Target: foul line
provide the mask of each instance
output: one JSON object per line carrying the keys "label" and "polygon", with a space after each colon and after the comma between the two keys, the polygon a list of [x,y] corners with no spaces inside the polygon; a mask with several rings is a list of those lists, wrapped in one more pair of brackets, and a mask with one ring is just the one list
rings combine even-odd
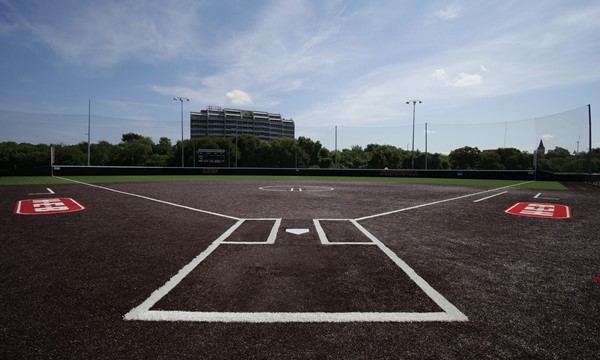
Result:
{"label": "foul line", "polygon": [[509,191],[504,191],[496,194],[495,194],[482,198],[472,201],[475,203],[483,201],[506,193]]}
{"label": "foul line", "polygon": [[436,201],[409,207],[400,209],[378,214],[363,217],[354,219],[357,221],[360,221],[393,214],[406,211],[424,207],[440,204],[441,203],[453,201],[475,196],[495,191],[513,187],[533,182],[534,181],[527,181],[525,182],[519,183],[502,187],[483,191],[471,194],[464,195],[457,197],[446,199]]}
{"label": "foul line", "polygon": [[243,219],[236,217],[209,211],[199,209],[166,201],[158,199],[136,194],[118,190],[102,186],[87,183],[58,176],[54,176],[57,178],[88,186],[97,188],[121,194],[139,198],[156,202],[172,206],[194,211],[207,214],[239,221]]}

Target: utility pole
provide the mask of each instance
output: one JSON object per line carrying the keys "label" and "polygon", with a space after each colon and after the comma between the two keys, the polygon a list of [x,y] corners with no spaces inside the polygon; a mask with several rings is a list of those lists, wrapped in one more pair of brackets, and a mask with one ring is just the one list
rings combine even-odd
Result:
{"label": "utility pole", "polygon": [[410,100],[405,103],[408,104],[412,103],[413,105],[413,113],[412,134],[412,141],[411,160],[411,168],[414,169],[414,148],[415,128],[415,120],[416,104],[418,103],[422,103],[422,101],[420,100]]}
{"label": "utility pole", "polygon": [[181,166],[183,169],[184,165],[184,135],[183,116],[183,102],[185,101],[189,102],[190,101],[188,98],[182,97],[174,97],[173,100],[180,101],[181,105]]}
{"label": "utility pole", "polygon": [[87,142],[88,147],[87,160],[87,165],[89,168],[90,164],[91,146],[90,140],[91,134],[90,135],[91,125],[91,99],[89,99],[88,104],[88,128],[87,137],[88,135]]}

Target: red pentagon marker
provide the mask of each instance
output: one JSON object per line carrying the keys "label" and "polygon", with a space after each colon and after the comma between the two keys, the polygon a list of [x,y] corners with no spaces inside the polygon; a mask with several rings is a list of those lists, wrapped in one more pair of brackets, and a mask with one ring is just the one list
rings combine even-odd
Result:
{"label": "red pentagon marker", "polygon": [[595,281],[600,282],[600,276],[594,276],[596,275],[592,276],[592,277]]}
{"label": "red pentagon marker", "polygon": [[81,204],[70,198],[45,198],[43,199],[35,199],[21,200],[16,204],[14,212],[15,214],[26,215],[42,215],[64,213],[79,211],[86,209]]}
{"label": "red pentagon marker", "polygon": [[514,215],[539,218],[560,219],[567,219],[572,217],[571,209],[568,206],[557,204],[533,203],[525,202],[520,202],[505,210],[505,213]]}

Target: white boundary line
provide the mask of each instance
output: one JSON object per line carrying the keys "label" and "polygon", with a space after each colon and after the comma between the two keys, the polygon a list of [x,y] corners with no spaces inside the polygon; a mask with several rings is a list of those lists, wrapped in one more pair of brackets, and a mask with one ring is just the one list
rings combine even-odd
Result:
{"label": "white boundary line", "polygon": [[496,194],[495,194],[482,198],[472,201],[475,203],[483,201],[506,193],[509,191],[504,191]]}
{"label": "white boundary line", "polygon": [[47,192],[43,193],[30,193],[27,195],[44,195],[55,194],[55,192],[49,188],[46,188]]}
{"label": "white boundary line", "polygon": [[98,185],[83,182],[62,177],[54,176],[57,178],[88,186],[105,190],[134,197],[140,198],[172,206],[194,211],[207,214],[230,219],[237,220],[243,220],[237,217],[199,209],[162,200],[145,196],[127,192],[114,189]]}
{"label": "white boundary line", "polygon": [[254,218],[252,219],[244,219],[240,220],[242,223],[246,221],[274,221],[274,225],[272,227],[269,235],[266,241],[261,242],[255,241],[257,242],[247,241],[222,241],[221,244],[236,244],[251,245],[270,244],[274,244],[277,236],[277,233],[280,227],[282,218]]}
{"label": "white boundary line", "polygon": [[366,236],[370,239],[373,243],[341,243],[329,242],[323,229],[320,224],[319,219],[312,219],[322,244],[354,245],[376,245],[400,268],[441,308],[444,312],[426,312],[422,313],[398,312],[390,312],[386,313],[370,312],[327,313],[321,312],[292,313],[286,312],[277,313],[265,312],[242,313],[238,312],[196,312],[174,311],[154,311],[150,309],[173,289],[203,261],[223,243],[242,244],[246,242],[224,242],[228,237],[247,220],[276,220],[265,243],[274,244],[282,219],[244,219],[194,208],[140,195],[61,177],[56,177],[64,180],[143,199],[216,216],[232,219],[237,221],[208,247],[181,269],[161,287],[156,290],[142,303],[123,316],[124,320],[171,321],[241,322],[373,322],[438,321],[468,321],[467,317],[432,287],[390,249],[357,222],[359,221],[456,200],[532,182],[530,181],[452,198],[437,201],[355,219],[321,219],[321,221],[350,221]]}
{"label": "white boundary line", "polygon": [[[152,293],[150,297],[141,304],[124,315],[124,320],[161,321],[227,322],[258,323],[274,323],[307,322],[315,323],[342,322],[427,322],[436,321],[445,322],[458,321],[463,322],[469,319],[438,292],[434,289],[409,266],[372,234],[354,220],[350,219],[325,219],[329,221],[349,221],[353,224],[366,236],[373,242],[365,244],[378,246],[413,282],[443,310],[442,312],[291,312],[209,312],[150,310],[160,299],[168,294],[174,288],[221,244],[244,222],[243,218],[231,227],[204,251],[183,268],[163,286]],[[329,243],[323,229],[319,224],[319,219],[313,219],[322,243],[337,244],[342,243]],[[274,220],[272,219],[258,219],[262,220]]]}
{"label": "white boundary line", "polygon": [[300,187],[281,185],[271,185],[259,187],[259,190],[267,191],[282,192],[295,192],[293,191],[302,192],[321,192],[332,191],[336,190],[332,187],[318,186],[308,186]]}
{"label": "white boundary line", "polygon": [[358,223],[355,220],[354,223],[360,231],[361,231],[369,238],[399,267],[408,275],[411,280],[412,280],[446,313],[451,320],[447,321],[468,321],[467,317],[432,287],[421,277],[406,263],[401,259],[390,249]]}
{"label": "white boundary line", "polygon": [[133,320],[138,319],[140,314],[146,312],[183,280],[193,270],[204,260],[228,237],[243,223],[243,220],[239,220],[226,231],[218,238],[206,249],[197,256],[189,263],[178,271],[179,272],[169,280],[161,287],[153,292],[144,302],[124,315],[124,320]]}
{"label": "white boundary line", "polygon": [[324,230],[321,225],[320,221],[347,221],[355,225],[360,231],[360,226],[355,220],[351,219],[313,219],[313,222],[320,240],[321,244],[326,245],[377,245],[373,242],[333,242],[329,241],[326,235]]}
{"label": "white boundary line", "polygon": [[519,183],[498,188],[496,188],[479,192],[460,196],[452,198],[440,200],[428,203],[417,205],[410,207],[400,209],[378,214],[363,217],[354,219],[357,221],[360,221],[373,218],[385,216],[397,213],[424,207],[435,205],[446,202],[454,201],[487,193],[494,191],[500,190],[517,186],[533,182],[534,181],[528,181]]}
{"label": "white boundary line", "polygon": [[[525,182],[419,205],[355,219],[312,219],[322,244],[343,244],[329,241],[319,221],[351,221],[372,243],[349,243],[344,245],[374,244],[385,254],[441,308],[444,312],[426,312],[422,313],[406,312],[348,312],[344,313],[308,312],[293,313],[289,312],[206,312],[172,311],[150,310],[157,302],[174,288],[221,244],[246,220],[274,220],[272,219],[240,219],[205,250],[183,268],[163,286],[152,293],[150,297],[140,305],[124,315],[124,320],[165,321],[231,322],[271,323],[280,322],[407,322],[430,321],[469,321],[466,316],[431,286],[389,248],[362,226],[357,221],[369,219],[474,196],[520,185],[531,182]],[[281,219],[277,219],[266,243],[274,243]],[[241,244],[241,242],[225,242],[235,244]]]}
{"label": "white boundary line", "polygon": [[548,197],[541,197],[542,193],[539,193],[534,196],[535,199],[553,200],[560,200],[560,198]]}

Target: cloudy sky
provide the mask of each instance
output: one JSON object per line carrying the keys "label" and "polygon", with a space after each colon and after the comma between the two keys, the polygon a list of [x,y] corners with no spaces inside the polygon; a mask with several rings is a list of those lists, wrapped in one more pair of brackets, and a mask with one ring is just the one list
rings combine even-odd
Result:
{"label": "cloudy sky", "polygon": [[[573,150],[581,137],[581,149],[587,148],[587,129],[580,129],[587,120],[587,104],[596,105],[600,95],[600,2],[587,0],[377,1],[308,0],[102,1],[60,0],[54,1],[0,0],[0,141],[73,144],[86,140],[88,103],[91,98],[91,141],[118,142],[122,133],[135,132],[158,139],[163,135],[175,141],[181,137],[180,103],[173,100],[174,96],[188,97],[191,101],[184,104],[185,137],[189,137],[189,111],[198,111],[212,105],[273,112],[296,121],[296,136],[308,136],[333,149],[335,138],[334,126],[338,126],[339,148],[382,142],[405,148],[411,144],[413,107],[405,102],[417,98],[415,148],[424,149],[424,123],[428,123],[429,150],[445,152],[450,146],[475,145],[485,149],[501,146],[529,147],[516,143],[533,118],[580,109],[549,121],[573,122],[577,139],[569,138],[563,146]],[[528,145],[558,138],[558,130],[550,125],[524,140]],[[594,147],[600,146],[598,125],[594,127]],[[466,135],[473,142],[467,145],[456,139]]]}

